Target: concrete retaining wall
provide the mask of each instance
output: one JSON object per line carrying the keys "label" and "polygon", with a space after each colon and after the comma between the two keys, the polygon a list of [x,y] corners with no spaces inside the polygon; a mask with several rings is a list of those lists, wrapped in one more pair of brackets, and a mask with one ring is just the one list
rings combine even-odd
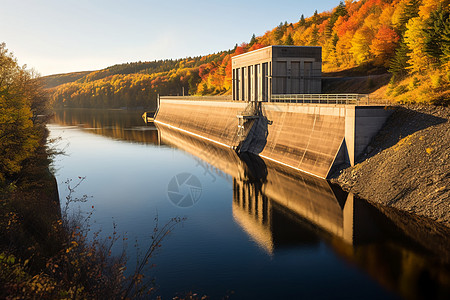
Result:
{"label": "concrete retaining wall", "polygon": [[[379,130],[391,112],[383,107],[371,106],[331,105],[307,105],[283,103],[263,103],[263,109],[268,119],[273,122],[268,129],[267,143],[260,155],[265,158],[321,178],[327,178],[333,167],[344,162],[353,165],[357,156],[362,153],[372,138]],[[236,115],[244,110],[247,105],[245,102],[176,100],[161,98],[159,110],[155,122],[216,143],[226,147],[234,146],[238,122]]]}

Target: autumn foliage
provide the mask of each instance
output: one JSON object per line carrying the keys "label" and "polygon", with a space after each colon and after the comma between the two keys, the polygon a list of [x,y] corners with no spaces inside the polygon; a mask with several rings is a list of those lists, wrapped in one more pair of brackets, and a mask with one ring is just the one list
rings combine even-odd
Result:
{"label": "autumn foliage", "polygon": [[444,75],[449,72],[450,42],[450,21],[449,16],[450,0],[346,0],[330,11],[320,13],[316,11],[313,16],[306,18],[301,14],[298,22],[292,23],[283,22],[260,37],[252,36],[250,42],[237,45],[231,50],[196,58],[120,65],[91,73],[73,82],[58,86],[54,89],[53,98],[55,104],[67,106],[108,107],[150,106],[157,94],[168,95],[194,94],[199,95],[213,95],[231,93],[231,57],[271,45],[322,46],[323,72],[331,72],[354,68],[366,69],[375,68],[389,70],[393,75],[395,82],[427,70],[444,74],[440,86],[441,90],[448,82]]}

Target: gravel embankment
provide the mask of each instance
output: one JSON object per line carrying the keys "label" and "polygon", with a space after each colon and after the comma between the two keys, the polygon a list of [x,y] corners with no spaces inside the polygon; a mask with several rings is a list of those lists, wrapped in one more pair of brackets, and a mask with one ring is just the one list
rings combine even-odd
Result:
{"label": "gravel embankment", "polygon": [[342,171],[332,181],[340,185],[346,190],[351,191],[358,196],[373,202],[399,209],[440,222],[450,227],[450,108],[430,106],[400,106],[393,114],[380,132],[374,139],[363,156],[359,158],[359,163]]}

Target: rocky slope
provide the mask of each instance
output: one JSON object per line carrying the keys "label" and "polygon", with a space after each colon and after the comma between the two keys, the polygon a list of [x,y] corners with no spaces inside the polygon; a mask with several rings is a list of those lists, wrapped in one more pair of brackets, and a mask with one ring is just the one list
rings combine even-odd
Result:
{"label": "rocky slope", "polygon": [[435,220],[450,227],[450,108],[430,106],[399,106],[379,133],[368,147],[366,152],[358,159],[359,163],[342,171],[332,181],[340,185],[346,190],[351,191],[360,197],[375,203],[393,207]]}

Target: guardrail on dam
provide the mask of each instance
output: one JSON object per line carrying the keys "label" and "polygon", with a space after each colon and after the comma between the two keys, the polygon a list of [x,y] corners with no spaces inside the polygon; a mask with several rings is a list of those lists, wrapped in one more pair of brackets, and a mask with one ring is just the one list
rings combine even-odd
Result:
{"label": "guardrail on dam", "polygon": [[[265,117],[272,123],[268,127],[267,143],[259,156],[321,178],[327,178],[334,169],[344,165],[354,165],[355,160],[364,150],[373,137],[379,130],[392,112],[383,106],[361,106],[355,105],[279,103],[263,102],[262,107]],[[235,147],[238,124],[237,116],[247,107],[248,102],[218,100],[214,97],[191,100],[191,97],[161,97],[159,108],[155,121],[159,125],[166,126],[229,148]]]}

